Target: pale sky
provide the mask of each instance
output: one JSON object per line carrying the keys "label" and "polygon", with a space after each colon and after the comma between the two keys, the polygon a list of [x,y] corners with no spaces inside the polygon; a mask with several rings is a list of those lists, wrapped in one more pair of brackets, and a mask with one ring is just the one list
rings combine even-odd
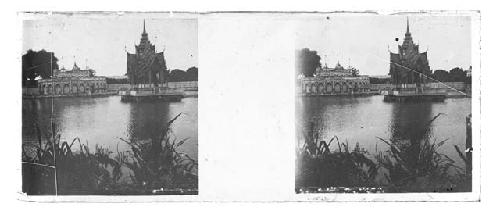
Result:
{"label": "pale sky", "polygon": [[[406,29],[406,16],[388,15],[359,15],[331,16],[326,20],[327,15],[304,18],[298,21],[298,27],[296,31],[296,49],[309,48],[318,52],[324,65],[326,59],[329,67],[333,67],[338,61],[345,66],[350,64],[360,70],[360,74],[369,75],[387,75],[389,71],[389,56],[388,47],[393,52],[397,53],[397,45],[402,43]],[[410,30],[414,43],[420,44],[420,52],[428,51],[429,64],[432,70],[439,69],[449,70],[455,67],[468,69],[471,64],[471,19],[467,16],[431,16],[419,15],[417,16],[409,16]],[[394,38],[400,38],[397,43]]]}
{"label": "pale sky", "polygon": [[37,17],[33,20],[24,20],[23,27],[23,55],[29,49],[38,50],[43,49],[55,52],[55,56],[59,59],[59,66],[71,69],[75,60],[80,68],[84,68],[86,64],[95,71],[98,76],[123,76],[126,72],[126,56],[125,47],[128,52],[135,53],[134,45],[139,44],[143,26],[143,19],[146,19],[146,29],[151,43],[155,45],[157,52],[165,51],[166,68],[186,70],[190,67],[198,65],[198,45],[197,20],[192,18],[160,18],[144,14],[144,16],[102,16],[75,16],[65,15],[49,16],[45,15]]}

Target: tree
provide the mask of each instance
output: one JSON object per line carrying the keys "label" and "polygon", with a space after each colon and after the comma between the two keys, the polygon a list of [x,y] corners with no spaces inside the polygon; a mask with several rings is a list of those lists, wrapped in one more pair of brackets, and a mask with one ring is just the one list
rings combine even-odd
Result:
{"label": "tree", "polygon": [[437,80],[441,82],[447,82],[449,79],[449,75],[448,71],[444,70],[434,70],[434,74],[433,72],[432,77],[436,80]]}
{"label": "tree", "polygon": [[[22,56],[22,72],[23,86],[26,81],[34,81],[39,75],[42,79],[51,78],[52,74],[52,70],[60,68],[57,63],[58,59],[55,57],[53,52],[48,52],[43,49],[39,51],[34,51],[30,49],[27,53]],[[52,57],[52,65],[51,62],[51,55]]]}
{"label": "tree", "polygon": [[168,78],[167,78],[169,82],[189,81],[197,81],[198,79],[198,68],[196,67],[191,67],[185,71],[178,69],[171,70],[168,74]]}
{"label": "tree", "polygon": [[168,81],[170,82],[174,82],[183,81],[185,75],[185,71],[178,69],[174,69],[173,71],[172,69],[168,75]]}
{"label": "tree", "polygon": [[317,53],[316,51],[313,51],[308,48],[303,48],[303,49],[296,51],[296,71],[297,75],[303,74],[306,77],[310,77],[314,76],[316,68],[321,66],[320,62],[321,58]]}
{"label": "tree", "polygon": [[389,84],[391,83],[391,79],[390,77],[386,78],[369,77],[370,84]]}
{"label": "tree", "polygon": [[450,79],[450,81],[457,82],[465,82],[466,80],[466,72],[461,68],[456,67],[452,69],[451,69],[449,73]]}
{"label": "tree", "polygon": [[127,78],[114,78],[106,77],[105,80],[106,78],[106,83],[109,84],[129,84],[129,79]]}
{"label": "tree", "polygon": [[196,67],[192,67],[188,69],[187,69],[186,73],[189,80],[190,81],[197,81],[198,79],[198,68]]}

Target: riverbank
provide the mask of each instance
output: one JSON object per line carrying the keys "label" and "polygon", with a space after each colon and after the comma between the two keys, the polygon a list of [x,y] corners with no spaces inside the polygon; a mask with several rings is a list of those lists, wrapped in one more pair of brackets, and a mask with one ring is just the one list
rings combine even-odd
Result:
{"label": "riverbank", "polygon": [[[36,99],[55,98],[68,98],[79,97],[77,98],[84,97],[90,98],[101,97],[106,97],[120,94],[117,92],[119,91],[107,91],[109,92],[101,93],[90,94],[80,95],[22,95],[23,100],[24,99]],[[183,97],[198,97],[198,91],[196,90],[187,90],[183,91]]]}
{"label": "riverbank", "polygon": [[90,98],[86,97],[64,98],[45,98],[22,101],[22,144],[37,144],[37,131],[35,127],[37,124],[42,129],[50,129],[51,120],[55,122],[57,126],[61,127],[58,131],[64,141],[72,141],[76,136],[85,140],[85,144],[89,144],[91,152],[96,144],[112,151],[127,151],[130,147],[118,138],[140,141],[148,140],[153,133],[158,135],[162,126],[177,114],[182,113],[182,119],[179,119],[172,128],[178,138],[191,138],[179,149],[194,158],[198,157],[198,101],[197,97],[184,98],[179,102],[163,102],[129,103],[121,102],[120,96],[115,95],[104,97]]}
{"label": "riverbank", "polygon": [[68,95],[23,95],[22,98],[25,99],[35,99],[54,98],[65,98],[82,97],[86,97],[90,98],[95,97],[105,97],[119,94],[116,92],[105,92],[103,93],[84,94]]}
{"label": "riverbank", "polygon": [[[313,127],[307,131],[305,143],[296,147],[296,177],[295,184],[297,193],[393,193],[416,192],[470,192],[472,185],[472,147],[470,140],[466,140],[466,152],[462,152],[458,145],[453,146],[465,165],[463,169],[446,155],[439,152],[439,148],[445,145],[447,140],[436,142],[428,139],[423,141],[389,140],[378,138],[389,149],[371,154],[357,143],[353,149],[349,147],[349,142],[341,142],[336,135],[328,141],[320,139],[316,130]],[[470,139],[471,130],[471,120],[469,116],[466,120],[467,138]],[[429,125],[440,116],[436,117],[428,123]]]}
{"label": "riverbank", "polygon": [[[310,97],[296,97],[296,129],[298,146],[303,146],[308,139],[304,132],[314,126],[318,139],[316,148],[323,139],[327,144],[332,137],[337,136],[343,151],[342,143],[349,145],[349,154],[353,151],[356,145],[359,144],[360,150],[364,150],[364,156],[378,166],[380,165],[376,157],[381,152],[385,155],[392,147],[380,139],[401,144],[416,144],[420,145],[424,142],[437,142],[446,141],[439,149],[439,155],[449,157],[456,167],[466,169],[466,164],[454,145],[458,145],[458,150],[462,152],[466,150],[465,144],[466,138],[465,118],[470,114],[472,109],[470,98],[448,98],[443,102],[403,103],[394,103],[384,102],[381,94],[363,97],[326,97],[322,96]],[[316,156],[323,160],[314,160],[308,157],[309,161],[305,166],[312,166],[318,163],[317,168],[303,168],[302,172],[312,172],[316,170],[321,170],[321,161],[331,160],[340,161],[340,156],[348,156],[339,152],[336,138],[329,148],[332,154]],[[360,184],[360,187],[386,187],[382,176],[371,186]],[[325,189],[331,186],[317,186],[312,182],[303,187],[296,186],[300,188],[316,187]],[[302,174],[296,171],[296,175]],[[438,119],[433,120],[437,115]],[[434,121],[429,125],[430,120]]]}
{"label": "riverbank", "polygon": [[344,93],[331,93],[327,94],[323,93],[297,93],[297,95],[295,96],[302,97],[359,97],[376,95],[380,95],[380,92],[376,91],[369,91],[367,92],[362,92]]}
{"label": "riverbank", "polygon": [[[23,163],[22,167],[23,177],[23,192],[29,195],[149,195],[162,194],[189,195],[198,193],[198,168],[197,161],[179,150],[188,139],[177,140],[172,131],[174,122],[182,115],[178,114],[161,129],[163,135],[157,140],[130,141],[119,138],[129,146],[128,151],[119,151],[113,152],[109,149],[96,145],[94,150],[90,152],[89,143],[83,144],[79,138],[75,138],[70,142],[61,140],[61,136],[58,132],[54,123],[47,133],[37,127],[38,137],[37,144],[23,144]],[[47,137],[42,141],[42,134]],[[76,151],[71,147],[77,147]]]}

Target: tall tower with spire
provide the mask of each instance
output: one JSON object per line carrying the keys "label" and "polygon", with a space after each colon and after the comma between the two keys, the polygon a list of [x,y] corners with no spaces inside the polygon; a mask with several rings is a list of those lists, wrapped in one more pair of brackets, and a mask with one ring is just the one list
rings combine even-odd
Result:
{"label": "tall tower with spire", "polygon": [[[407,26],[405,35],[403,43],[403,47],[411,48],[413,44],[413,40],[410,32],[409,21],[408,17],[407,20]],[[418,46],[415,47],[418,49]]]}
{"label": "tall tower with spire", "polygon": [[412,36],[410,32],[410,27],[409,20],[407,17],[406,33],[402,45],[398,45],[398,53],[394,53],[390,52],[390,70],[389,74],[391,77],[392,83],[396,85],[407,84],[415,84],[418,86],[425,82],[425,78],[430,74],[430,69],[427,57],[427,52],[419,53],[419,45],[415,44],[413,40]]}
{"label": "tall tower with spire", "polygon": [[143,30],[140,41],[139,45],[135,45],[135,54],[127,53],[127,75],[131,84],[156,84],[165,83],[166,66],[163,52],[156,52],[155,47],[148,39],[148,34],[146,31],[146,24],[144,19],[143,24]]}

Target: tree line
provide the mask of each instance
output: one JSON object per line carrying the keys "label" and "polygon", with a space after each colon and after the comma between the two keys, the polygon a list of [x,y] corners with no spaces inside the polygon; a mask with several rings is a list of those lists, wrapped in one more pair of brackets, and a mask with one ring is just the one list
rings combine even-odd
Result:
{"label": "tree line", "polygon": [[[194,81],[198,81],[198,68],[196,67],[191,67],[186,70],[186,71],[178,69],[170,70],[166,70],[165,72],[166,76],[166,80],[169,82],[173,82]],[[111,78],[107,77],[106,80],[108,84],[128,84],[130,79],[126,78]]]}
{"label": "tree line", "polygon": [[301,49],[296,51],[295,53],[296,61],[295,60],[296,68],[296,76],[302,75],[305,77],[313,77],[315,73],[315,70],[319,67],[321,67],[321,58],[317,53],[317,51],[311,50],[308,48],[303,48]]}
{"label": "tree line", "polygon": [[[308,48],[303,48],[299,50],[296,50],[295,54],[296,62],[296,72],[297,76],[301,75],[305,77],[313,77],[315,74],[315,70],[319,67],[321,67],[321,58],[316,51],[312,50]],[[433,71],[430,75],[429,82],[463,82],[467,84],[471,84],[471,77],[467,75],[467,71],[458,67],[456,67],[448,71],[440,69]],[[391,78],[382,78],[370,77],[370,84],[382,84],[391,83]]]}
{"label": "tree line", "polygon": [[198,68],[196,67],[191,67],[185,71],[179,69],[175,69],[167,72],[167,81],[172,82],[191,81],[198,81]]}
{"label": "tree line", "polygon": [[[198,68],[196,67],[191,67],[185,71],[180,69],[168,70],[165,71],[166,78],[168,82],[177,82],[194,81],[198,81]],[[109,84],[128,84],[130,79],[126,78],[112,78],[106,77],[106,82]]]}
{"label": "tree line", "polygon": [[55,56],[53,52],[48,52],[43,49],[39,51],[34,51],[30,49],[25,53],[27,54],[22,55],[22,87],[37,87],[36,78],[40,78],[44,79],[51,78],[53,70],[59,70],[58,60]]}
{"label": "tree line", "polygon": [[437,80],[441,82],[463,82],[467,84],[471,84],[471,76],[468,76],[466,70],[463,69],[458,67],[455,67],[449,71],[443,70],[434,70],[431,76],[432,79]]}
{"label": "tree line", "polygon": [[[59,70],[58,60],[54,53],[43,49],[36,51],[29,49],[26,53],[22,55],[22,87],[37,87],[37,78],[46,79],[51,78],[53,70]],[[180,69],[168,70],[165,72],[166,74],[167,81],[175,82],[184,81],[198,81],[198,67],[191,67],[185,71]],[[106,78],[107,84],[128,84],[129,80],[126,78]]]}
{"label": "tree line", "polygon": [[[467,71],[462,69],[463,68],[455,67],[449,71],[438,69],[440,70],[435,70],[428,76],[431,77],[426,80],[429,82],[463,82],[466,84],[471,84],[471,77],[467,75]],[[391,82],[391,77],[385,78],[370,77],[370,83],[373,84],[390,84]]]}
{"label": "tree line", "polygon": [[[322,67],[321,63],[321,59],[320,55],[318,55],[317,51],[311,50],[308,48],[303,48],[299,50],[296,50],[295,57],[296,55],[296,62],[295,60],[296,68],[296,72],[297,76],[301,75],[305,77],[311,77],[315,76],[316,70],[318,67]],[[353,76],[358,76],[359,74],[359,70],[355,68],[351,67],[350,68]]]}

